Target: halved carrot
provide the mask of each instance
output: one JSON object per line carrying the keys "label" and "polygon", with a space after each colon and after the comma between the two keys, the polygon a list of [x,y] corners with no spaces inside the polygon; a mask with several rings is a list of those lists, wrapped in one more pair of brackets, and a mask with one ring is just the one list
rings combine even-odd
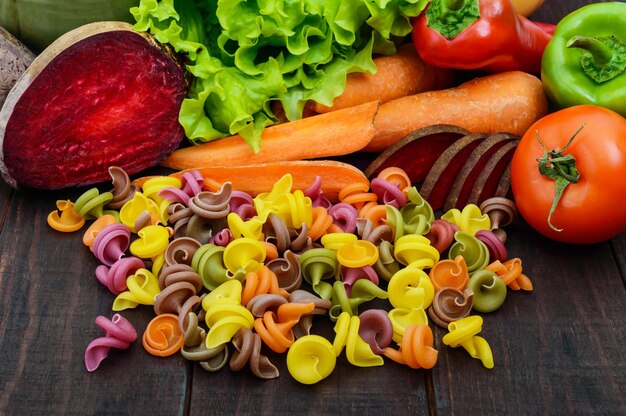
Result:
{"label": "halved carrot", "polygon": [[319,158],[343,155],[355,152],[366,146],[374,136],[374,118],[379,106],[379,102],[375,101],[326,114],[322,114],[272,126],[265,129],[262,135],[261,151],[255,153],[241,136],[233,136],[198,145],[177,150],[161,163],[163,166],[179,170],[215,166],[238,166],[270,162]]}
{"label": "halved carrot", "polygon": [[382,103],[405,96],[452,86],[454,75],[453,70],[436,68],[427,64],[419,57],[413,44],[409,43],[399,47],[396,54],[388,56],[382,56],[374,59],[377,69],[376,73],[370,74],[357,72],[348,75],[344,92],[334,100],[331,107],[316,103],[312,103],[312,109],[318,113],[323,113],[349,107],[376,100]]}
{"label": "halved carrot", "polygon": [[[359,169],[351,165],[342,162],[317,160],[315,161],[295,161],[275,162],[262,164],[242,166],[220,167],[213,166],[195,169],[204,177],[209,179],[211,183],[220,184],[228,181],[232,183],[233,189],[244,191],[253,195],[271,191],[274,184],[286,174],[291,174],[293,179],[293,190],[306,188],[314,183],[317,176],[321,176],[322,184],[322,190],[325,197],[333,201],[337,201],[339,192],[345,187],[354,183],[363,183],[369,187],[369,181]],[[184,171],[171,174],[181,179]]]}
{"label": "halved carrot", "polygon": [[505,132],[522,136],[535,121],[546,114],[548,110],[548,103],[541,81],[535,76],[520,71],[512,71],[477,78],[450,89],[422,93],[393,100],[381,105],[375,119],[376,135],[364,150],[376,152],[382,151],[409,133],[422,127],[438,124],[449,124],[458,126],[475,133],[490,133]]}

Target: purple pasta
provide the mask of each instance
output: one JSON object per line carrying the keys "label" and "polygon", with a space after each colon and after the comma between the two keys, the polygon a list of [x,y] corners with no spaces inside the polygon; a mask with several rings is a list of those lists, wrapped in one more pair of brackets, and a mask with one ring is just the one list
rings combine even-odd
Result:
{"label": "purple pasta", "polygon": [[359,336],[370,345],[370,347],[375,354],[382,354],[384,349],[390,345],[393,337],[393,327],[386,311],[381,309],[371,309],[360,314],[359,319],[360,323],[359,328]]}
{"label": "purple pasta", "polygon": [[394,206],[395,208],[399,209],[407,203],[408,199],[406,195],[400,190],[398,186],[393,184],[386,180],[379,178],[374,178],[371,182],[371,191],[377,195],[378,199],[382,204]]}
{"label": "purple pasta", "polygon": [[171,202],[179,203],[187,205],[190,198],[190,196],[182,190],[174,187],[169,187],[167,188],[161,189],[158,193],[159,196]]}
{"label": "purple pasta", "polygon": [[349,268],[342,265],[341,271],[342,279],[347,295],[350,296],[352,286],[357,280],[361,279],[365,279],[369,280],[373,283],[378,286],[379,284],[379,279],[378,275],[374,269],[370,266],[366,266],[357,268]]}
{"label": "purple pasta", "polygon": [[96,268],[95,273],[97,279],[110,290],[113,294],[118,295],[127,289],[126,280],[129,276],[133,274],[140,268],[145,268],[145,265],[143,261],[136,257],[132,256],[119,259],[110,268],[105,265],[100,265]]}
{"label": "purple pasta", "polygon": [[229,204],[229,208],[230,212],[237,213],[244,221],[250,219],[256,215],[256,211],[254,205],[253,198],[247,193],[242,191],[236,190],[232,190]]}
{"label": "purple pasta", "polygon": [[131,323],[119,314],[115,314],[110,320],[103,316],[98,316],[95,321],[96,325],[105,331],[105,336],[92,340],[88,345],[85,351],[84,361],[88,372],[92,372],[96,370],[100,364],[108,355],[110,348],[124,349],[128,349],[131,343],[137,339],[137,332]]}
{"label": "purple pasta", "polygon": [[357,227],[357,223],[358,211],[351,205],[344,203],[339,203],[332,206],[328,209],[328,213],[333,219],[333,224],[337,225],[343,232],[350,233],[354,233]]}
{"label": "purple pasta", "polygon": [[327,209],[333,204],[327,199],[323,196],[323,192],[321,187],[322,183],[322,180],[320,176],[316,176],[315,182],[307,188],[303,190],[304,195],[310,198],[312,202],[312,207],[323,207]]}
{"label": "purple pasta", "polygon": [[507,252],[506,248],[498,236],[494,232],[485,230],[479,230],[475,235],[475,237],[486,245],[488,249],[490,257],[490,262],[497,261],[495,260],[504,261],[507,259]]}
{"label": "purple pasta", "polygon": [[131,232],[129,228],[125,225],[120,223],[116,223],[105,226],[96,236],[92,246],[93,254],[104,264],[111,267],[116,261],[123,257],[130,244]]}
{"label": "purple pasta", "polygon": [[190,197],[194,196],[201,192],[205,182],[203,177],[201,173],[196,170],[191,170],[183,173],[182,178],[182,191],[186,193]]}
{"label": "purple pasta", "polygon": [[234,237],[231,230],[226,228],[218,232],[210,238],[209,243],[219,246],[226,247],[229,243],[233,241]]}

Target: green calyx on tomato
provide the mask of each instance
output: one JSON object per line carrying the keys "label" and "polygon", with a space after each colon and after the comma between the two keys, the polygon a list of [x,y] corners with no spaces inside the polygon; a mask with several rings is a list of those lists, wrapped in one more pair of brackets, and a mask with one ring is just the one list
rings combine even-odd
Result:
{"label": "green calyx on tomato", "polygon": [[584,124],[575,132],[566,145],[559,150],[554,149],[549,151],[541,139],[537,130],[536,132],[537,138],[544,150],[543,156],[537,159],[541,175],[554,180],[556,185],[556,189],[555,196],[552,203],[548,217],[548,223],[551,228],[559,233],[562,229],[556,228],[551,221],[552,216],[559,202],[566,187],[571,183],[577,183],[580,179],[580,173],[576,167],[576,159],[572,154],[564,155],[563,153],[571,144],[574,139],[584,127]]}
{"label": "green calyx on tomato", "polygon": [[429,27],[448,39],[453,39],[466,29],[470,25],[480,18],[479,5],[479,0],[433,0],[430,4],[426,12],[426,17]]}

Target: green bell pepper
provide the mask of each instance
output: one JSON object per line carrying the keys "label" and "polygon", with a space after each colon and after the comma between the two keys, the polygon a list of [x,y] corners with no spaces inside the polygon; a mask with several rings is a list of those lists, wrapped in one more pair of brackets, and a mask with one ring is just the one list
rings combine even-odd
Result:
{"label": "green bell pepper", "polygon": [[547,46],[543,54],[541,76],[546,93],[552,102],[559,107],[567,107],[583,104],[589,104],[601,106],[611,109],[626,117],[626,3],[619,2],[591,3],[569,14],[558,23],[554,36]]}

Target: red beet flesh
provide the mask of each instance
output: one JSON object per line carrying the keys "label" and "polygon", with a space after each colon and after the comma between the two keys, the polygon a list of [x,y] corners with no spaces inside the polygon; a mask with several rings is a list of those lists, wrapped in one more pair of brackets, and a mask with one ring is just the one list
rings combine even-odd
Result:
{"label": "red beet flesh", "polygon": [[18,100],[8,120],[3,141],[3,158],[8,174],[19,184],[37,188],[54,189],[95,183],[109,180],[108,167],[112,165],[121,167],[131,174],[157,164],[177,147],[185,134],[178,121],[179,108],[186,93],[186,85],[183,71],[169,55],[138,34],[131,31],[120,30],[97,34],[77,42],[56,56],[31,83]]}

